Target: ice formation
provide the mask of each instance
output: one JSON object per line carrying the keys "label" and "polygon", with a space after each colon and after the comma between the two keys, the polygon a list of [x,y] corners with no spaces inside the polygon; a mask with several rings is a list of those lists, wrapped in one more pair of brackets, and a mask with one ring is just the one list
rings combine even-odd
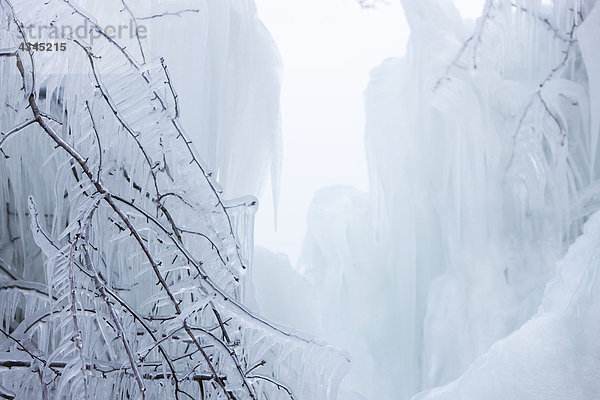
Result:
{"label": "ice formation", "polygon": [[[555,263],[579,234],[591,212],[598,171],[596,113],[592,102],[597,88],[590,79],[599,72],[589,48],[598,11],[593,2],[488,1],[471,35],[466,37],[456,12],[448,2],[404,2],[412,35],[406,59],[389,61],[375,72],[367,96],[367,143],[372,171],[373,196],[377,204],[380,263],[393,271],[398,291],[398,325],[401,399],[418,391],[446,384],[470,370],[450,398],[565,398],[559,391],[543,391],[564,383],[564,390],[575,398],[590,399],[599,395],[598,387],[560,380],[570,373],[553,374],[543,357],[577,357],[575,352],[551,347],[561,342],[542,343],[541,334],[537,357],[525,355],[532,344],[515,332],[529,319],[523,330],[539,322],[536,318],[547,285],[556,275]],[[481,363],[491,364],[494,352],[507,352],[509,348],[493,344],[505,337],[512,343],[512,364],[489,365],[486,370],[496,377],[508,374],[499,391],[491,390],[483,376],[474,372]],[[598,377],[598,367],[574,364],[573,374]],[[595,345],[581,335],[576,343],[591,352]],[[565,329],[575,338],[579,336],[576,324]],[[593,319],[581,323],[592,328]]]}
{"label": "ice formation", "polygon": [[[256,191],[267,166],[276,164],[268,154],[277,154],[277,55],[270,39],[256,18],[252,0],[193,2],[162,1],[154,3],[139,1],[0,0],[0,191],[0,397],[11,399],[257,399],[334,399],[348,364],[347,355],[320,342],[284,330],[249,311],[244,305],[252,255],[252,222],[256,201],[250,197],[229,203],[224,196],[237,196],[239,190]],[[197,59],[195,75],[183,69],[171,71],[167,59],[158,58],[168,45],[167,20],[183,18],[183,14],[198,18]],[[51,37],[52,28],[44,29],[39,42],[66,42],[65,52],[51,52],[19,45],[29,42],[29,27],[83,27],[84,36],[69,34]],[[152,30],[148,38],[137,36],[114,37],[107,24],[115,26],[123,22],[138,24],[151,20]],[[207,170],[201,155],[214,162],[215,175]],[[256,92],[264,87],[271,93],[258,102]],[[203,98],[197,103],[189,103],[192,97]],[[216,178],[225,183],[225,195]],[[193,114],[186,122],[182,113]]]}
{"label": "ice formation", "polygon": [[[463,21],[450,0],[402,0],[412,32],[406,57],[388,60],[373,72],[366,98],[366,140],[371,182],[370,195],[345,186],[320,190],[311,208],[302,257],[295,270],[285,258],[259,249],[255,285],[249,285],[253,248],[252,233],[255,198],[223,199],[257,193],[268,170],[276,182],[279,151],[278,55],[250,0],[188,1],[138,1],[0,0],[0,201],[0,388],[2,398],[149,398],[348,400],[367,399],[461,400],[489,399],[590,400],[600,398],[599,292],[600,224],[599,204],[600,64],[597,54],[600,31],[600,6],[593,0],[488,0],[476,25]],[[58,38],[69,43],[64,54],[19,50],[29,26],[86,25],[95,39]],[[128,21],[148,25],[149,37],[111,38],[98,28]],[[292,331],[305,329],[351,351],[353,365],[339,397],[336,390],[348,367],[348,355]],[[294,327],[284,330],[245,308],[253,288],[255,301],[269,317]]]}
{"label": "ice formation", "polygon": [[[449,63],[440,80],[423,75],[415,92],[408,87],[408,93],[419,95],[420,119],[404,128],[408,132],[418,132],[419,141],[410,143],[421,166],[431,166],[410,189],[424,195],[411,207],[416,218],[408,220],[419,226],[425,198],[433,201],[429,209],[436,228],[443,232],[439,242],[426,242],[427,251],[441,255],[441,262],[433,270],[429,261],[420,257],[417,243],[412,269],[431,273],[443,267],[439,276],[417,277],[417,284],[429,286],[425,313],[416,312],[415,332],[424,331],[420,346],[418,390],[448,384],[414,399],[568,399],[593,399],[600,396],[599,344],[593,337],[600,326],[594,312],[598,288],[595,280],[598,225],[597,211],[598,145],[600,130],[598,123],[597,44],[600,9],[595,1],[514,2],[488,1],[472,36]],[[416,32],[408,67],[417,68],[424,62],[435,64],[436,53],[420,47]],[[421,161],[427,155],[437,158],[436,165]]]}

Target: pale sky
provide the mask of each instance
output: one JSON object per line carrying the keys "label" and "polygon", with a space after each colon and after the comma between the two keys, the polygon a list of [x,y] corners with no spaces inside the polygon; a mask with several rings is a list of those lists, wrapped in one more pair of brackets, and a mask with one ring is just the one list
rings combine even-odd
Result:
{"label": "pale sky", "polygon": [[[364,146],[364,112],[363,93],[368,84],[369,72],[387,58],[404,55],[409,32],[399,0],[389,0],[390,4],[367,10],[361,9],[354,0],[256,0],[260,17],[271,33],[281,53],[284,69],[282,92],[283,160],[277,232],[273,227],[273,208],[269,191],[263,193],[257,216],[255,238],[256,244],[275,252],[288,254],[293,264],[297,260],[305,233],[308,208],[316,191],[325,186],[340,184],[353,186],[368,192],[367,167]],[[480,14],[484,0],[455,0],[464,17],[473,18]]]}

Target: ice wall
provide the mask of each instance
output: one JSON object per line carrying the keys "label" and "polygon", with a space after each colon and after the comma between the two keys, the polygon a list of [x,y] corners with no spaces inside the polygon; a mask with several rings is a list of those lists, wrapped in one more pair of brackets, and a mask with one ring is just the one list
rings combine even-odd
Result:
{"label": "ice wall", "polygon": [[[389,60],[373,73],[367,99],[367,136],[377,243],[376,262],[391,279],[396,292],[389,300],[398,313],[392,317],[396,326],[397,398],[408,398],[416,391],[445,384],[469,371],[449,398],[510,398],[567,398],[559,391],[534,390],[543,383],[550,383],[557,376],[549,373],[537,380],[534,371],[549,359],[566,361],[575,354],[573,349],[556,349],[545,344],[558,345],[565,336],[548,343],[544,337],[528,355],[529,343],[551,328],[539,319],[528,322],[529,333],[517,333],[494,345],[530,319],[540,307],[545,287],[556,274],[554,264],[581,232],[581,225],[596,208],[594,201],[598,171],[596,115],[589,103],[595,92],[593,81],[598,65],[590,58],[595,17],[591,12],[594,2],[488,1],[475,29],[464,25],[449,1],[403,1],[412,32],[406,58]],[[591,399],[596,387],[567,379],[567,374],[588,374],[598,369],[572,363],[573,369],[553,384],[565,384],[573,398]],[[477,371],[483,363],[488,376],[508,377],[491,387],[506,387],[500,392],[466,384],[485,378]],[[575,325],[563,324],[565,333],[579,349],[595,350]],[[511,363],[530,363],[510,376]],[[595,330],[595,322],[579,320],[586,329]],[[493,346],[488,358],[475,360]]]}
{"label": "ice wall", "polygon": [[520,399],[540,400],[577,399],[596,399],[600,394],[600,344],[597,339],[600,326],[598,263],[600,255],[600,215],[596,212],[586,224],[583,235],[577,239],[563,259],[559,262],[556,277],[551,280],[546,289],[538,312],[520,328],[493,344],[487,352],[476,359],[461,377],[449,384],[415,396],[413,400],[421,400]]}

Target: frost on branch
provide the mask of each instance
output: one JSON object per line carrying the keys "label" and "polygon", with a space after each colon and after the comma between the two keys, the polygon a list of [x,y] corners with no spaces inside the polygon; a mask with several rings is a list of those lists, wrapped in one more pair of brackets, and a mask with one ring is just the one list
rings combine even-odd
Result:
{"label": "frost on branch", "polygon": [[[285,331],[249,312],[243,305],[250,258],[253,200],[233,205],[224,203],[218,185],[206,170],[179,121],[180,109],[175,87],[164,59],[153,59],[140,39],[135,56],[117,40],[106,34],[77,3],[64,0],[36,1],[0,0],[0,148],[2,155],[0,162],[0,393],[4,398],[81,399],[333,399],[348,364],[347,356],[322,344]],[[26,26],[78,26],[86,24],[94,35],[94,41],[62,36],[68,47],[64,53],[19,50],[20,43],[29,42]],[[117,13],[130,10],[125,1],[111,2]]]}

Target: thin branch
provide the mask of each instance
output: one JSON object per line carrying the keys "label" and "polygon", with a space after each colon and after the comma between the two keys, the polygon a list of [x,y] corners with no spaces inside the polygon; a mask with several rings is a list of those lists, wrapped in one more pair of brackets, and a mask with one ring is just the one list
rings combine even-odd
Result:
{"label": "thin branch", "polygon": [[138,23],[138,19],[130,8],[125,1],[126,0],[121,0],[122,3],[125,11],[127,11],[133,23],[133,29],[135,30],[135,34],[139,48],[142,59],[143,64],[146,64],[146,59],[140,36],[139,35]]}
{"label": "thin branch", "polygon": [[[50,297],[48,293],[44,288],[44,286],[36,282],[33,282],[21,280],[16,280],[8,282],[0,282],[0,291],[5,290],[17,290],[23,292],[30,292],[38,294],[48,299]],[[55,301],[57,299],[54,297]]]}
{"label": "thin branch", "polygon": [[16,398],[16,394],[13,392],[4,387],[5,386],[0,385],[0,398],[6,399],[9,400],[13,400]]}
{"label": "thin branch", "polygon": [[550,22],[549,18],[542,16],[526,7],[519,5],[514,2],[511,2],[511,6],[516,9],[524,13],[534,19],[542,23],[547,29],[553,33],[556,38],[566,43],[570,43],[574,40],[566,33],[562,32]]}
{"label": "thin branch", "polygon": [[260,367],[265,365],[266,363],[266,361],[264,360],[262,360],[247,371],[246,371],[245,375],[248,376],[249,373]]}
{"label": "thin branch", "polygon": [[97,143],[98,149],[99,162],[98,166],[97,177],[96,179],[99,183],[102,170],[102,159],[103,155],[101,142],[100,138],[93,115],[89,106],[89,102],[87,100],[85,103],[91,122],[93,131],[95,135]]}
{"label": "thin branch", "polygon": [[13,270],[15,269],[0,257],[0,270],[12,279],[15,280],[19,280],[20,278],[21,277],[17,277],[17,273]]}
{"label": "thin branch", "polygon": [[[87,360],[85,367],[87,371],[96,371],[104,375],[115,373],[123,373],[132,374],[129,368],[117,363],[111,363],[99,360]],[[146,380],[156,380],[173,379],[173,375],[156,372],[160,365],[156,363],[140,363],[141,379]],[[27,360],[23,360],[12,358],[0,358],[0,367],[9,369],[16,368],[31,368],[33,363]],[[200,372],[186,376],[182,381],[186,380],[200,382],[214,380],[211,374]],[[55,361],[48,363],[48,367],[57,371],[58,375],[68,365],[68,361]],[[224,376],[221,379],[226,380]]]}
{"label": "thin branch", "polygon": [[[435,92],[443,82],[450,79],[450,74],[453,68],[468,69],[468,67],[459,63],[467,49],[472,45],[472,62],[471,67],[477,70],[477,54],[478,48],[481,43],[486,23],[494,17],[492,12],[495,8],[492,0],[487,0],[482,15],[477,22],[476,28],[474,32],[463,44],[451,63],[447,66],[444,75],[435,83],[433,91]],[[554,37],[568,44],[575,42],[572,32],[563,33],[550,22],[549,18],[540,15],[523,6],[519,5],[511,1],[510,6],[521,12],[542,23],[546,29],[553,33]]]}
{"label": "thin branch", "polygon": [[243,370],[240,362],[235,351],[229,346],[213,334],[207,330],[203,328],[197,327],[190,327],[192,330],[201,332],[207,336],[212,340],[226,352],[235,366],[238,372],[242,379],[242,383],[246,388],[250,394],[253,399],[255,398],[251,387],[246,378],[246,375]]}
{"label": "thin branch", "polygon": [[[24,352],[30,357],[34,360],[41,362],[45,366],[49,367],[50,370],[54,372],[57,376],[61,373],[51,366],[47,365],[47,361],[39,355],[34,354],[34,352],[28,349],[20,340],[16,338],[6,331],[0,326],[0,332],[9,339],[16,344],[19,349]],[[37,348],[36,351],[40,351]]]}
{"label": "thin branch", "polygon": [[0,132],[0,149],[4,143],[13,135],[17,133],[26,128],[32,124],[36,122],[36,119],[31,119],[22,123],[6,132],[7,133]]}
{"label": "thin branch", "polygon": [[163,57],[160,58],[161,65],[163,69],[165,74],[166,80],[165,85],[166,83],[171,92],[174,102],[175,114],[175,118],[179,118],[180,113],[179,109],[178,96],[175,90],[170,77],[167,66]]}
{"label": "thin branch", "polygon": [[17,52],[17,50],[5,49],[0,49],[0,57],[12,57],[16,56]]}
{"label": "thin branch", "polygon": [[560,130],[563,137],[562,140],[565,141],[565,134],[562,130],[562,126],[550,111],[547,105],[541,95],[542,90],[555,76],[558,72],[563,70],[566,66],[575,43],[577,42],[572,40],[575,36],[577,25],[574,23],[571,28],[569,34],[569,41],[564,54],[563,58],[557,65],[553,67],[544,79],[538,84],[538,88],[532,94],[520,117],[512,138],[512,149],[510,157],[504,171],[504,179],[514,160],[517,139],[522,128],[524,122],[533,107],[536,98],[541,100],[545,109],[555,121]]}
{"label": "thin branch", "polygon": [[155,19],[164,17],[169,16],[174,16],[181,17],[186,13],[199,13],[200,9],[184,9],[175,12],[171,12],[167,11],[162,13],[151,15],[149,16],[137,17],[138,20],[144,20]]}
{"label": "thin branch", "polygon": [[257,375],[253,375],[251,376],[247,376],[248,379],[262,380],[270,383],[276,386],[278,390],[282,390],[286,392],[290,398],[291,400],[295,400],[295,399],[291,390],[286,386],[280,383],[279,383],[272,379],[264,376]]}
{"label": "thin branch", "polygon": [[58,124],[62,126],[64,124],[59,119],[48,114],[43,112],[40,112],[40,114],[42,117],[57,123]]}
{"label": "thin branch", "polygon": [[544,99],[541,92],[538,92],[537,97],[538,97],[546,112],[551,118],[554,122],[559,130],[561,135],[561,146],[565,146],[566,136],[567,138],[565,129],[562,124],[558,118],[550,109],[548,105]]}
{"label": "thin branch", "polygon": [[460,49],[453,59],[451,63],[446,67],[444,76],[440,77],[434,86],[433,91],[436,92],[443,82],[450,79],[450,74],[453,68],[468,69],[468,67],[460,64],[459,63],[464,54],[472,43],[472,42],[476,42],[474,46],[473,53],[472,67],[476,69],[477,65],[476,53],[475,49],[481,42],[482,35],[485,25],[490,18],[492,7],[493,9],[493,0],[486,0],[484,10],[482,15],[478,20],[474,33],[465,40]]}

